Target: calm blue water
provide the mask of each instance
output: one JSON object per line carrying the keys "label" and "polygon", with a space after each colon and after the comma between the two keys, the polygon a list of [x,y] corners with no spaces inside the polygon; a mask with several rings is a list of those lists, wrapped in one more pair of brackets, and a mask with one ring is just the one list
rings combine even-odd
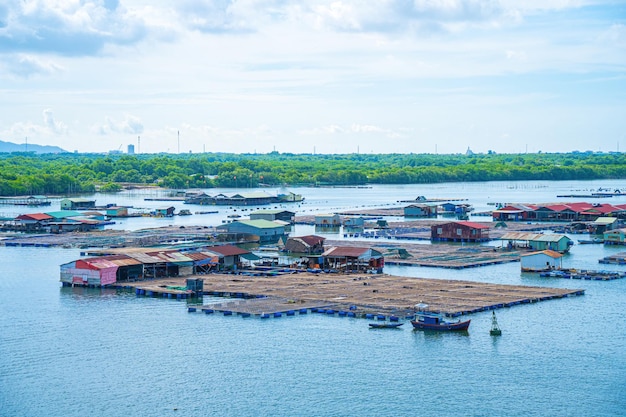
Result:
{"label": "calm blue water", "polygon": [[[604,282],[538,278],[536,274],[522,274],[517,263],[455,271],[433,268],[385,267],[389,274],[586,289],[584,296],[501,309],[496,312],[503,334],[500,338],[489,337],[490,313],[473,314],[469,334],[432,334],[410,330],[371,330],[366,320],[310,315],[265,320],[187,313],[185,301],[144,298],[108,290],[60,288],[59,265],[79,257],[79,250],[0,247],[0,416],[205,416],[209,415],[230,416],[497,416],[502,415],[549,416],[626,416],[626,279]],[[361,203],[368,206],[419,195],[467,198],[477,207],[496,198],[505,201],[556,201],[556,193],[608,186],[604,183],[548,183],[519,185],[513,188],[503,184],[453,184],[424,187],[383,187],[366,190]],[[358,207],[357,189],[312,190],[305,209],[325,211],[332,207]],[[563,262],[564,266],[595,269],[620,269],[626,267],[599,265],[597,259],[626,248],[577,245]]]}

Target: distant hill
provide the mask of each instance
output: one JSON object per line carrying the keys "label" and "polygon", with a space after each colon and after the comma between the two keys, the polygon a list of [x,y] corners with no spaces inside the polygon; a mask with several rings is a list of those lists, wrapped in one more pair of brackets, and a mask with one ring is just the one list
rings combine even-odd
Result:
{"label": "distant hill", "polygon": [[0,139],[0,153],[23,152],[33,152],[37,154],[52,153],[66,153],[67,151],[59,147],[55,146],[47,146],[32,144],[29,143],[28,145],[2,141]]}

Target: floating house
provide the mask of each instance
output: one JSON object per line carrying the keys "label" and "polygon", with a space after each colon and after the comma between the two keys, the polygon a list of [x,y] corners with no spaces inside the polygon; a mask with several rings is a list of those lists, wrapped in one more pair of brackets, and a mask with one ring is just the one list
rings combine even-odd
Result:
{"label": "floating house", "polygon": [[75,261],[61,265],[61,282],[65,284],[76,285],[103,286],[113,284],[117,282],[116,276],[118,265],[103,257]]}
{"label": "floating house", "polygon": [[219,194],[212,196],[202,193],[191,196],[183,201],[187,204],[214,205],[230,205],[239,206],[262,205],[278,203],[298,202],[303,200],[302,196],[292,193],[287,193],[276,195],[272,195],[263,191],[257,192],[249,192],[230,194]]}
{"label": "floating house", "polygon": [[103,220],[103,215],[98,212],[82,212],[70,210],[42,213],[23,214],[18,216],[9,224],[5,223],[5,227],[15,231],[36,232],[44,232],[57,233],[77,231],[83,232],[101,228],[108,223]]}
{"label": "floating house", "polygon": [[371,248],[361,247],[331,247],[324,252],[321,256],[323,261],[324,269],[332,269],[344,272],[371,272],[382,273],[384,265],[384,255],[379,251]]}
{"label": "floating house", "polygon": [[412,204],[403,208],[403,212],[405,217],[437,217],[437,205],[423,204]]}
{"label": "floating house", "polygon": [[617,229],[617,227],[620,223],[617,218],[613,217],[599,217],[592,223],[590,233],[595,234],[602,234],[608,231],[612,230]]}
{"label": "floating house", "polygon": [[341,216],[337,214],[316,214],[315,217],[315,227],[324,227],[339,228],[341,225]]}
{"label": "floating house", "polygon": [[288,238],[285,245],[285,251],[289,253],[316,255],[322,254],[324,251],[324,244],[325,238],[320,236],[312,235],[307,236],[293,237]]}
{"label": "floating house", "polygon": [[465,221],[458,221],[431,226],[431,240],[436,241],[470,242],[480,242],[489,240],[489,231],[490,227],[488,225],[475,222]]}
{"label": "floating house", "polygon": [[352,216],[350,217],[345,217],[343,221],[345,227],[352,228],[363,228],[365,224],[365,219],[361,216]]}
{"label": "floating house", "polygon": [[219,246],[213,246],[207,248],[202,252],[216,254],[218,257],[218,270],[235,270],[241,267],[241,260],[244,259],[252,261],[260,259],[257,256],[246,250],[233,245],[223,245]]}
{"label": "floating house", "polygon": [[253,235],[258,236],[260,243],[275,243],[285,236],[285,225],[266,220],[237,220],[230,223],[224,224],[217,227],[217,231],[238,235]]}
{"label": "floating house", "polygon": [[496,210],[492,211],[492,217],[494,221],[525,221],[530,218],[530,214],[536,207],[526,205],[518,204],[510,204],[502,207]]}
{"label": "floating house", "polygon": [[171,206],[163,206],[165,207],[156,208],[153,214],[157,217],[174,217],[175,207]]}
{"label": "floating house", "polygon": [[608,230],[603,233],[603,239],[605,244],[622,245],[626,244],[626,229],[622,228],[623,229]]}
{"label": "floating house", "polygon": [[516,232],[510,232],[505,234],[501,238],[502,242],[506,242],[509,249],[516,247],[524,247],[539,251],[549,249],[561,253],[567,253],[573,244],[573,242],[570,238],[563,234],[548,234],[538,233]]}
{"label": "floating house", "polygon": [[521,270],[525,272],[538,272],[557,269],[561,269],[562,265],[562,260],[563,254],[550,250],[544,250],[521,255]]}
{"label": "floating house", "polygon": [[593,221],[600,217],[609,217],[626,218],[626,205],[595,204],[584,202],[574,202],[576,203],[556,204],[510,204],[493,211],[492,216],[495,221],[528,221],[528,220],[549,222],[558,221],[568,222],[575,221]]}
{"label": "floating house", "polygon": [[286,210],[261,210],[250,213],[250,220],[261,220],[274,221],[278,220],[286,222],[290,224],[295,223],[295,212],[290,211]]}
{"label": "floating house", "polygon": [[82,217],[73,217],[71,218],[67,218],[60,220],[52,221],[48,223],[49,232],[52,233],[81,232],[86,232],[105,227],[106,222],[95,219]]}
{"label": "floating house", "polygon": [[121,253],[78,260],[61,265],[61,276],[60,281],[65,285],[104,286],[124,282],[165,277],[178,277],[217,271],[237,269],[241,263],[241,259],[259,259],[255,255],[246,250],[230,245],[222,245],[202,248],[198,250],[189,252],[182,252],[174,250],[156,250],[152,248],[142,248],[126,249]]}
{"label": "floating house", "polygon": [[45,213],[33,213],[31,214],[23,214],[18,216],[14,219],[14,223],[18,229],[22,229],[25,231],[40,231],[50,223],[55,218]]}
{"label": "floating house", "polygon": [[86,199],[82,198],[65,198],[60,201],[60,206],[61,210],[79,210],[96,209],[95,200]]}
{"label": "floating house", "polygon": [[106,208],[106,216],[113,218],[114,217],[128,217],[128,208],[126,207],[112,206]]}

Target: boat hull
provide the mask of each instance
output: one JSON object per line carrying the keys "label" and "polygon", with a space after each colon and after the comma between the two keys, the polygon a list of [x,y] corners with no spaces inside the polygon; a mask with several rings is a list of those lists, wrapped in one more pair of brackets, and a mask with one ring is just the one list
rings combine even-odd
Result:
{"label": "boat hull", "polygon": [[370,328],[398,328],[404,324],[402,323],[385,323],[381,324],[375,323],[371,323],[369,324]]}
{"label": "boat hull", "polygon": [[466,321],[453,323],[443,323],[433,324],[425,323],[417,321],[411,321],[411,323],[415,329],[423,330],[444,331],[467,331],[470,324],[471,320]]}

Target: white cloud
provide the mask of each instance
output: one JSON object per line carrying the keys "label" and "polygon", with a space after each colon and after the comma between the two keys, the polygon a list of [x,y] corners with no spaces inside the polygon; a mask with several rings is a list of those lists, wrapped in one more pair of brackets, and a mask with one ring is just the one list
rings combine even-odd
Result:
{"label": "white cloud", "polygon": [[52,53],[73,56],[91,55],[99,53],[106,44],[123,45],[139,41],[145,37],[147,30],[145,21],[134,11],[130,11],[115,0],[26,0],[10,3],[0,15],[0,49],[6,51]]}
{"label": "white cloud", "polygon": [[55,120],[52,110],[48,108],[43,111],[43,116],[44,124],[48,131],[54,134],[58,135],[67,133],[67,126],[65,123]]}
{"label": "white cloud", "polygon": [[[0,4],[0,78],[12,80],[0,86],[0,131],[38,132],[55,140],[69,130],[49,115],[44,123],[28,123],[33,108],[54,108],[58,114],[72,114],[71,134],[77,142],[70,147],[93,151],[116,135],[141,135],[142,152],[177,149],[176,132],[181,131],[181,150],[271,151],[275,144],[281,151],[310,151],[312,144],[331,151],[356,148],[395,151],[425,149],[465,149],[470,138],[492,142],[499,140],[495,132],[506,132],[518,140],[557,143],[559,132],[570,138],[565,116],[589,121],[588,132],[600,131],[609,138],[626,128],[614,109],[624,108],[620,90],[626,65],[624,22],[618,17],[619,2],[598,2],[554,0],[520,2],[512,0],[180,0],[26,0]],[[550,113],[561,117],[560,123],[548,121]],[[576,129],[572,134],[581,136],[584,129]],[[500,140],[498,146],[513,146]],[[473,124],[476,129],[459,128]]]}
{"label": "white cloud", "polygon": [[101,125],[95,126],[91,129],[101,135],[117,134],[122,133],[133,134],[133,135],[143,133],[144,127],[140,119],[137,117],[127,114],[122,121],[117,121],[109,117],[105,117],[105,123]]}
{"label": "white cloud", "polygon": [[69,130],[67,125],[63,122],[59,121],[54,118],[53,111],[49,108],[47,108],[42,111],[42,119],[43,123],[41,124],[30,121],[17,122],[5,130],[0,132],[4,137],[13,138],[23,138],[27,137],[34,138],[42,142],[46,142],[46,138],[54,137],[55,138],[63,137],[67,136]]}
{"label": "white cloud", "polygon": [[6,56],[4,63],[0,61],[0,70],[9,74],[15,77],[28,78],[38,75],[48,76],[62,70],[62,67],[51,61],[42,59],[33,55],[21,54]]}

